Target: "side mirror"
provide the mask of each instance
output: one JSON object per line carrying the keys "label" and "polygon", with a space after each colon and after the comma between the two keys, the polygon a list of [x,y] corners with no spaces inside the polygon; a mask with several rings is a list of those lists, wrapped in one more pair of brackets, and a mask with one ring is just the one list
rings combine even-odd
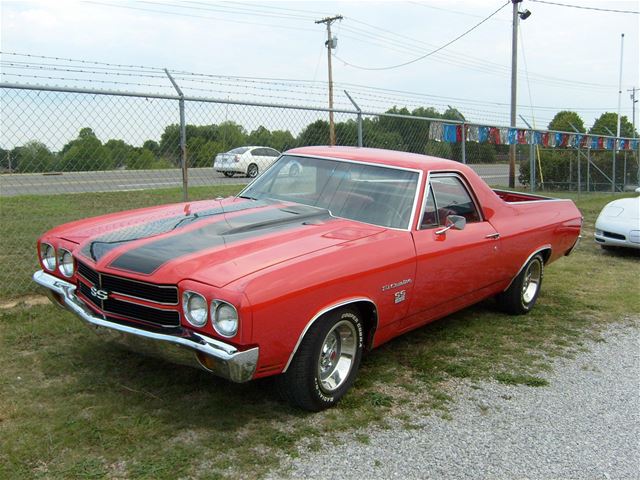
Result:
{"label": "side mirror", "polygon": [[459,230],[463,230],[466,225],[466,218],[458,215],[449,215],[446,219],[446,224],[445,228],[436,231],[435,234],[438,235],[443,235],[447,231],[451,229]]}

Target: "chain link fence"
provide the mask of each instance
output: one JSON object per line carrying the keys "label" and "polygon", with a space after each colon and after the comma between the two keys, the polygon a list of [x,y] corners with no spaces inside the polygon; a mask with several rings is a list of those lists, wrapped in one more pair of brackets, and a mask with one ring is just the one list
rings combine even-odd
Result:
{"label": "chain link fence", "polygon": [[[281,152],[297,146],[327,144],[329,137],[328,110],[319,108],[251,103],[178,96],[0,84],[0,215],[2,219],[2,266],[0,270],[0,299],[19,296],[36,291],[29,275],[37,268],[34,245],[38,235],[58,224],[105,213],[190,199],[194,200],[233,194],[249,181],[246,175],[226,176],[212,167],[216,155],[243,146],[269,147]],[[542,144],[533,146],[534,132],[470,124],[447,118],[427,118],[397,114],[334,110],[336,144],[381,148],[433,155],[469,164],[491,185],[504,187],[509,184],[509,149],[513,143],[516,151],[516,185],[533,191],[562,189],[583,191],[620,190],[638,183],[638,151],[630,139],[616,144],[621,151],[577,142],[552,148]],[[180,103],[184,106],[184,118],[181,122]]]}

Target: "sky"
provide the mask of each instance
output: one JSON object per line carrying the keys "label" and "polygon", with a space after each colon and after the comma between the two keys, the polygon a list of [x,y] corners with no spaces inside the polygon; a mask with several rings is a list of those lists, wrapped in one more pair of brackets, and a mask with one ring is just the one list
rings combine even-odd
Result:
{"label": "sky", "polygon": [[[343,92],[345,88],[364,111],[381,112],[393,106],[433,107],[442,112],[450,105],[459,109],[470,121],[509,125],[512,16],[512,3],[501,0],[419,1],[282,2],[253,0],[224,2],[164,0],[146,1],[4,1],[0,2],[0,81],[75,86],[171,94],[175,91],[160,68],[169,68],[186,95],[327,107],[327,70],[326,27],[314,21],[337,14],[344,17],[331,25],[338,42],[332,61],[336,108],[352,108]],[[519,22],[518,55],[518,113],[539,128],[545,128],[557,110],[577,110],[588,127],[604,111],[617,111],[621,37],[624,32],[621,113],[631,120],[632,106],[629,89],[640,86],[639,45],[640,15],[574,8],[531,0],[520,2],[519,11],[530,10],[529,18]],[[557,3],[612,10],[640,11],[640,2],[604,0],[552,0]],[[417,59],[453,40],[495,12],[493,16],[442,50],[401,67],[388,68]]]}

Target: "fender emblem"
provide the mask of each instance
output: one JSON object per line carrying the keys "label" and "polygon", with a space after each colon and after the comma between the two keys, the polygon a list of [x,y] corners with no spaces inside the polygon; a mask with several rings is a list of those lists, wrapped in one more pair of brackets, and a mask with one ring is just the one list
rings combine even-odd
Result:
{"label": "fender emblem", "polygon": [[401,291],[395,293],[395,302],[393,303],[397,304],[402,302],[405,301],[406,297],[406,292],[405,290],[401,290]]}
{"label": "fender emblem", "polygon": [[90,291],[91,295],[97,298],[97,299],[104,300],[108,299],[109,292],[105,290],[98,289],[94,286],[92,286]]}

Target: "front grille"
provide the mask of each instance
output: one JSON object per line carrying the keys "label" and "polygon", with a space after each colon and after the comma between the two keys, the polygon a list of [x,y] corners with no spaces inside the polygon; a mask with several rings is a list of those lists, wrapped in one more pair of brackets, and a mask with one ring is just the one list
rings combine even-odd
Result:
{"label": "front grille", "polygon": [[163,310],[110,298],[104,301],[104,313],[110,313],[167,327],[172,327],[179,326],[180,322],[178,311],[172,310]]}
{"label": "front grille", "polygon": [[[78,282],[78,292],[101,312],[108,316],[110,314],[117,315],[155,327],[165,328],[180,327],[180,316],[178,310],[162,308],[162,306],[178,304],[178,296],[177,287],[151,284],[99,273],[81,262],[77,262],[79,275],[84,279]],[[103,300],[92,294],[92,288],[105,291],[109,296]],[[137,299],[158,304],[158,308],[135,302]],[[131,302],[115,298],[112,294],[117,294],[131,298]]]}
{"label": "front grille", "polygon": [[91,283],[95,285],[99,283],[99,274],[81,262],[77,261],[77,267],[78,273]]}
{"label": "front grille", "polygon": [[114,293],[152,302],[168,305],[178,305],[178,288],[172,285],[160,285],[147,283],[106,274],[100,274],[83,263],[78,261],[78,273],[93,285],[101,285],[101,288]]}

